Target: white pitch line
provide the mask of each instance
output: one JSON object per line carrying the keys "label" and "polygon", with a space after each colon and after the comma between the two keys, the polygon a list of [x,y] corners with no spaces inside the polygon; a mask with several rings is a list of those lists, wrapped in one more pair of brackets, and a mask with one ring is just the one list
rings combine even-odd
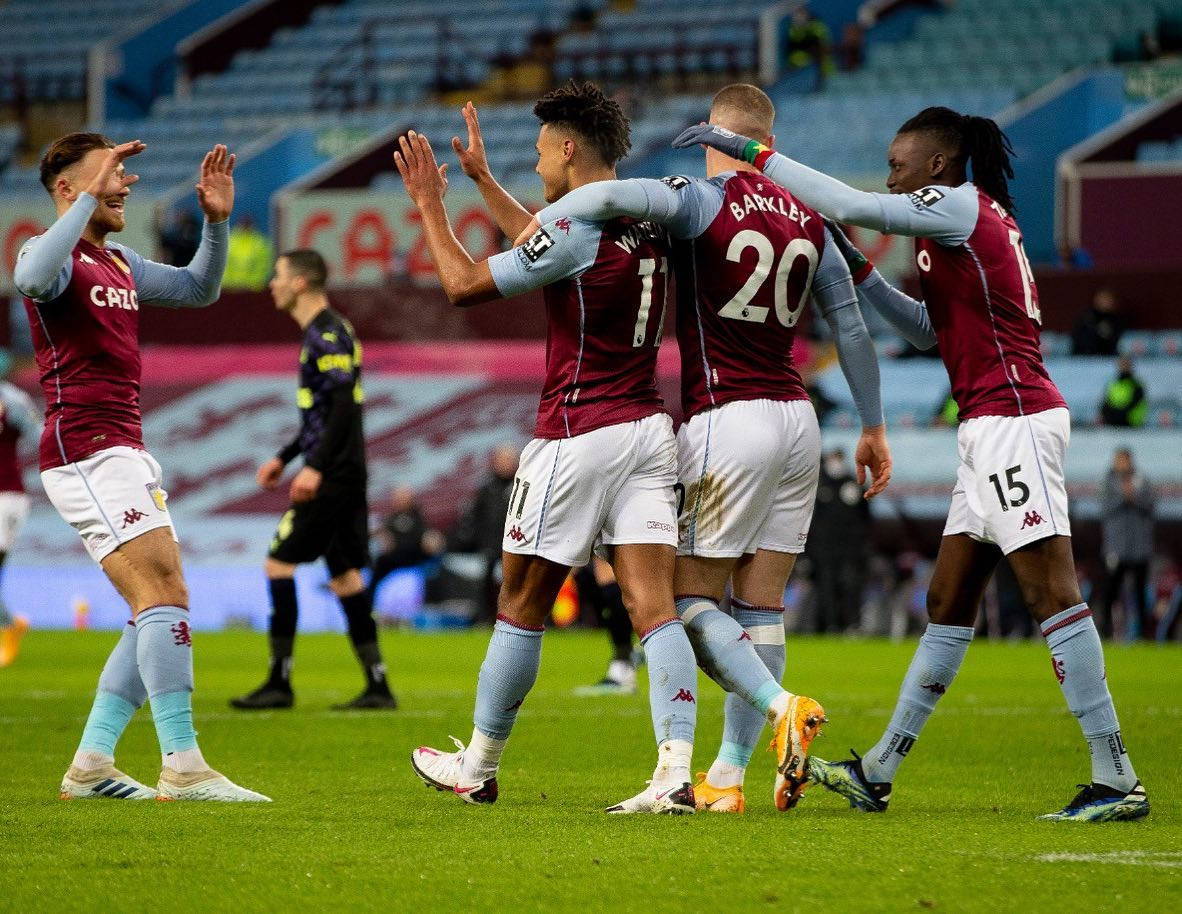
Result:
{"label": "white pitch line", "polygon": [[1100,853],[1084,853],[1058,852],[1035,855],[1031,858],[1041,862],[1057,863],[1059,862],[1112,864],[1166,868],[1182,868],[1182,852],[1156,852],[1129,850]]}

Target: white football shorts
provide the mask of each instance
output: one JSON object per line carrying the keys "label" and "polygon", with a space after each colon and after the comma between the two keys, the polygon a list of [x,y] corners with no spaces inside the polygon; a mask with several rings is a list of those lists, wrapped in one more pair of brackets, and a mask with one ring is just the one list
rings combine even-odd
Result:
{"label": "white football shorts", "polygon": [[678,430],[679,482],[684,487],[679,516],[679,554],[731,559],[763,549],[798,554],[804,551],[815,504],[820,462],[820,432],[812,402],[760,400],[736,401],[695,415]]}
{"label": "white football shorts", "polygon": [[99,563],[121,545],[151,530],[167,526],[176,535],[167,506],[167,492],[162,488],[161,467],[147,451],[125,446],[117,446],[102,450],[79,461],[41,472],[41,477],[47,495],[59,514],[78,531],[88,552]]}
{"label": "white football shorts", "polygon": [[660,413],[635,421],[612,425],[569,438],[532,440],[522,452],[505,522],[503,548],[508,553],[539,556],[570,567],[587,564],[596,545],[653,544],[676,546],[676,445],[670,416]]}
{"label": "white football shorts", "polygon": [[1056,408],[1022,417],[985,416],[962,421],[958,430],[959,466],[944,536],[964,533],[979,541],[998,545],[1005,555],[1032,542],[1054,535],[1070,536],[1064,468],[1070,433],[1070,418],[1067,408]]}
{"label": "white football shorts", "polygon": [[30,508],[30,499],[27,494],[19,492],[2,492],[0,496],[0,552],[7,553],[11,550],[28,515]]}

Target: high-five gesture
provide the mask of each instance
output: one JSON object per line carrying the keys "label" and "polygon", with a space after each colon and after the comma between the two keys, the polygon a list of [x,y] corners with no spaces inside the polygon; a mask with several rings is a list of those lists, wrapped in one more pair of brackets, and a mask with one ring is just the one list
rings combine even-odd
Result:
{"label": "high-five gesture", "polygon": [[393,157],[411,199],[420,209],[434,201],[441,201],[446,192],[448,184],[446,173],[448,165],[437,165],[433,151],[426,137],[411,130],[406,135],[399,138],[400,151],[395,152]]}
{"label": "high-five gesture", "polygon": [[202,162],[200,179],[195,187],[200,205],[210,223],[222,222],[229,218],[234,202],[234,184],[232,173],[236,159],[235,155],[228,154],[226,145],[218,144],[206,154]]}
{"label": "high-five gesture", "polygon": [[451,142],[462,169],[468,177],[478,182],[491,176],[481,130],[475,106],[469,100],[461,111],[467,125],[468,143],[466,149],[458,137],[453,137]]}
{"label": "high-five gesture", "polygon": [[[100,200],[119,193],[139,180],[139,176],[135,174],[120,173],[120,169],[126,159],[142,152],[147,146],[137,139],[116,146],[108,150],[97,173],[83,190]],[[112,187],[113,179],[117,182],[118,187]]]}

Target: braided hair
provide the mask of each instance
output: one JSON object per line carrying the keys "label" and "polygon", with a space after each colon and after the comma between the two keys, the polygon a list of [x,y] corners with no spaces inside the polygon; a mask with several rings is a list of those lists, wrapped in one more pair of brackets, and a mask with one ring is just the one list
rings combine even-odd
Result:
{"label": "braided hair", "polygon": [[952,158],[959,163],[971,165],[972,181],[1009,212],[1014,212],[1014,205],[1008,189],[1008,179],[1014,178],[1011,157],[1015,154],[1009,139],[993,119],[960,114],[947,107],[928,107],[903,124],[897,133],[928,132],[940,143],[953,150]]}

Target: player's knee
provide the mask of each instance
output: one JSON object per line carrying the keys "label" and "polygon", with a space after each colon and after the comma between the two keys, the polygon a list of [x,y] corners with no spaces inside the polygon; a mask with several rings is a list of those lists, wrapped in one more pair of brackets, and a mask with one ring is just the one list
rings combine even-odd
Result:
{"label": "player's knee", "polygon": [[975,613],[976,607],[966,607],[963,600],[943,589],[937,586],[930,586],[926,598],[927,613],[930,621],[937,624],[946,625],[973,625],[975,621]]}

